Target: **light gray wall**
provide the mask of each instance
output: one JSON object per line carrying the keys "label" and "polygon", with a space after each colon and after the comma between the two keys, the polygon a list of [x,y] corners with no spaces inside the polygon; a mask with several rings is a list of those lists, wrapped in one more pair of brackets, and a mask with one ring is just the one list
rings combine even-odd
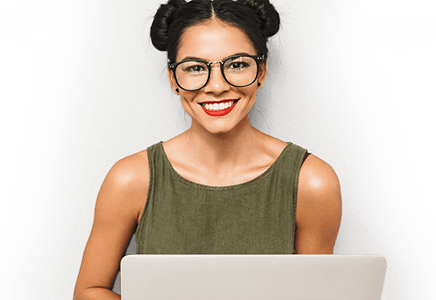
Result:
{"label": "light gray wall", "polygon": [[[0,58],[1,202],[0,217],[2,270],[0,274],[1,294],[3,299],[71,299],[84,247],[92,224],[95,199],[106,173],[118,159],[144,149],[153,143],[171,138],[189,126],[189,120],[169,88],[165,69],[166,57],[152,47],[147,35],[152,17],[160,1],[71,1],[3,1],[0,5]],[[434,299],[435,240],[434,195],[433,191],[435,162],[434,127],[436,67],[435,1],[354,0],[344,1],[272,0],[282,17],[282,29],[270,42],[269,72],[266,85],[260,92],[251,118],[256,127],[276,137],[299,144],[331,164],[340,177],[343,197],[343,220],[335,249],[336,254],[356,254],[375,253],[385,255],[389,263],[383,299]]]}

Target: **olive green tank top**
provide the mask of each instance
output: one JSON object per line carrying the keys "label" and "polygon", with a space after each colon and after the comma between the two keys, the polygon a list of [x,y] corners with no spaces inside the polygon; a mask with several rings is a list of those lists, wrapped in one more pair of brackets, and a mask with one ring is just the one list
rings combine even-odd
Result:
{"label": "olive green tank top", "polygon": [[306,150],[289,142],[276,160],[264,173],[252,180],[238,185],[219,187],[208,186],[192,182],[179,175],[171,166],[161,142],[147,149],[150,173],[150,180],[146,204],[135,234],[138,254],[291,254],[296,253],[294,246],[295,230],[295,216],[299,173]]}

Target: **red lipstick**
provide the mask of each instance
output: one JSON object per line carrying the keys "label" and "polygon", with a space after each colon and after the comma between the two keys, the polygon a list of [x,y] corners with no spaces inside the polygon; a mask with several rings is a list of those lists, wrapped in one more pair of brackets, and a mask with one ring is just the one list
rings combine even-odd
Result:
{"label": "red lipstick", "polygon": [[[233,100],[235,102],[229,107],[225,109],[219,110],[208,110],[202,105],[201,106],[205,113],[211,116],[223,116],[228,114],[232,111],[236,104],[237,104],[238,100]],[[220,101],[211,101],[203,102],[202,104],[212,104],[216,103],[232,101],[232,100],[224,100]]]}

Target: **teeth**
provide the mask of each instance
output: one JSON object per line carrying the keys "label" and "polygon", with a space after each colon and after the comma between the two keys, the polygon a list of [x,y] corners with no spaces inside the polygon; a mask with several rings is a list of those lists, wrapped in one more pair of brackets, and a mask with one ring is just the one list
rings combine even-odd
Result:
{"label": "teeth", "polygon": [[214,103],[212,104],[208,103],[202,105],[208,110],[215,111],[226,109],[232,106],[234,102],[235,101],[227,101],[229,102]]}

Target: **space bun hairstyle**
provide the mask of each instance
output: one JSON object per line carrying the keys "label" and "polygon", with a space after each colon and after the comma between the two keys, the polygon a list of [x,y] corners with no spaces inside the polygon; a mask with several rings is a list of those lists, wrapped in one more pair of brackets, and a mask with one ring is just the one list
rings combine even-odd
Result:
{"label": "space bun hairstyle", "polygon": [[266,57],[268,52],[267,45],[268,38],[274,35],[278,32],[280,25],[280,17],[273,5],[267,0],[194,0],[187,2],[184,0],[169,0],[166,4],[162,4],[157,11],[154,17],[150,32],[151,39],[155,48],[161,51],[167,51],[168,59],[170,63],[175,62],[177,54],[180,37],[188,27],[205,22],[214,18],[238,27],[245,32],[253,44],[259,56],[263,55]]}

